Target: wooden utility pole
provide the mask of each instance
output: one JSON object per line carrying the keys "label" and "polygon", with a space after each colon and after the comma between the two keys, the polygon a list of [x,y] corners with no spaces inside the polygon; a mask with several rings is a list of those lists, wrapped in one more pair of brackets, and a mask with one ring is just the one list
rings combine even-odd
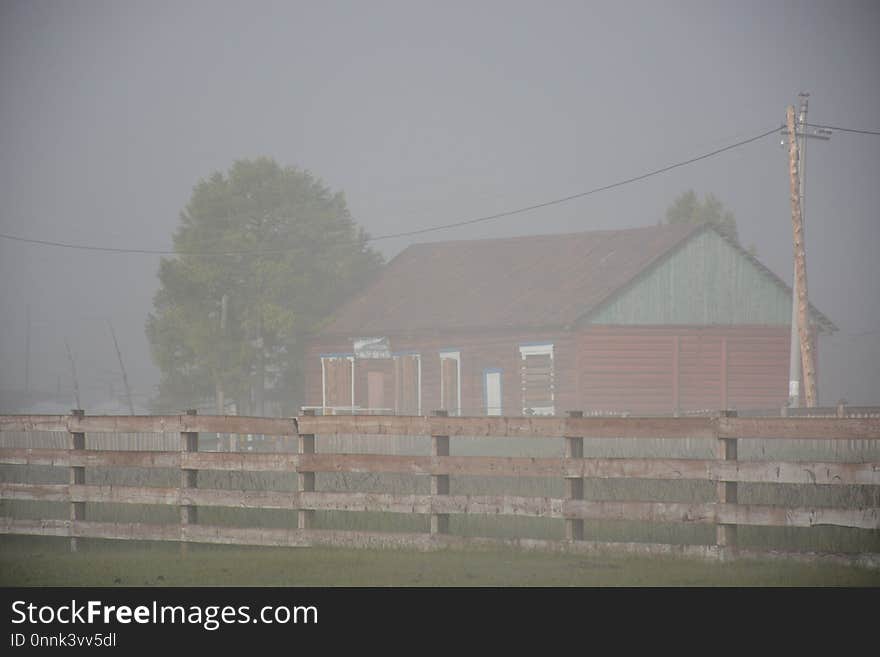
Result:
{"label": "wooden utility pole", "polygon": [[816,407],[815,372],[810,334],[804,237],[803,225],[800,202],[800,188],[798,144],[795,126],[795,106],[788,106],[786,116],[786,121],[789,139],[790,198],[791,197],[795,275],[794,289],[797,295],[792,302],[797,304],[798,314],[798,334],[800,341],[802,367],[807,407]]}
{"label": "wooden utility pole", "polygon": [[[807,116],[809,92],[801,92],[799,96],[799,107],[795,131],[800,140],[798,148],[798,161],[800,196],[800,208],[802,229],[804,236],[806,222],[805,209],[806,199],[805,195],[806,185],[806,147],[809,140],[813,139],[825,141],[830,140],[832,131],[826,128],[820,128],[808,129]],[[793,275],[793,301],[791,309],[791,327],[789,379],[789,407],[794,408],[800,406],[801,356],[801,350],[799,333],[798,306],[795,300],[798,298],[797,281],[796,271]],[[818,374],[814,378],[815,395],[818,404]],[[788,130],[783,127],[783,133],[788,137]]]}

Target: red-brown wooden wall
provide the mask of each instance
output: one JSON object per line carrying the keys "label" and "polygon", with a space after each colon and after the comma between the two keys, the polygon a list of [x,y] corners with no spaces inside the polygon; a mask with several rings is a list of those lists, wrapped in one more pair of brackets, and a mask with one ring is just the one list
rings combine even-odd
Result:
{"label": "red-brown wooden wall", "polygon": [[582,333],[579,369],[581,407],[588,410],[667,413],[676,408],[684,411],[729,408],[779,408],[786,402],[789,360],[789,330],[783,327],[620,327],[594,326]]}
{"label": "red-brown wooden wall", "polygon": [[[786,402],[788,383],[789,331],[786,327],[674,327],[590,326],[577,331],[539,333],[507,331],[408,337],[390,336],[392,352],[419,352],[422,371],[422,414],[427,414],[440,407],[441,350],[458,350],[461,355],[462,414],[479,416],[484,410],[483,372],[490,368],[502,369],[503,414],[518,415],[522,412],[519,346],[526,343],[553,342],[557,414],[576,409],[592,412],[670,413],[677,408],[683,411],[728,408],[779,408]],[[352,352],[351,340],[325,339],[313,342],[308,351],[306,366],[306,406],[321,406],[321,354]],[[356,405],[367,406],[368,371],[385,371],[385,406],[394,406],[393,369],[388,361],[358,360],[356,364],[355,391]]]}

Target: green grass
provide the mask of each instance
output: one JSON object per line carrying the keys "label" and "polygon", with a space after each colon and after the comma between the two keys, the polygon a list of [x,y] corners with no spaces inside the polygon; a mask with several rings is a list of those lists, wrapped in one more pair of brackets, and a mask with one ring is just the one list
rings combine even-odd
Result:
{"label": "green grass", "polygon": [[845,586],[880,587],[880,571],[824,563],[742,560],[723,563],[679,558],[649,558],[625,556],[583,556],[500,550],[418,552],[406,550],[359,550],[320,548],[266,548],[188,544],[185,556],[180,545],[171,543],[81,540],[79,552],[69,553],[67,539],[39,537],[1,536],[0,541],[0,586],[357,586],[403,587],[420,586],[491,586],[514,587],[543,586],[604,587],[660,586],[757,587],[794,586],[832,587]]}

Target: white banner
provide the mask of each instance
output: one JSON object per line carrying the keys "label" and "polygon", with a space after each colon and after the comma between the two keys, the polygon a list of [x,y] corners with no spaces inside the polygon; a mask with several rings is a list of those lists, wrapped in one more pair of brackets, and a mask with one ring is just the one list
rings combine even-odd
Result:
{"label": "white banner", "polygon": [[358,338],[353,341],[353,350],[356,358],[363,359],[388,359],[392,358],[389,340],[387,337],[376,337],[372,338]]}

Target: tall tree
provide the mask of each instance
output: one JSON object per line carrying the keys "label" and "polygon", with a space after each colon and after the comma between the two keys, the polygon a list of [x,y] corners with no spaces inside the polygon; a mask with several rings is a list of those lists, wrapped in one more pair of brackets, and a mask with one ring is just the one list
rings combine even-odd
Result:
{"label": "tall tree", "polygon": [[343,193],[334,193],[308,172],[278,165],[273,159],[237,160],[226,174],[217,172],[198,183],[180,217],[180,224],[173,237],[175,256],[162,259],[159,268],[160,287],[146,322],[146,333],[161,377],[155,410],[173,411],[206,404],[234,403],[240,413],[266,413],[264,401],[275,401],[282,413],[295,413],[301,400],[303,345],[305,337],[318,328],[336,306],[366,283],[382,264],[381,255],[367,246],[367,234],[352,221]]}
{"label": "tall tree", "polygon": [[734,242],[739,243],[738,231],[735,217],[731,211],[724,208],[723,204],[711,192],[701,202],[693,190],[689,190],[677,196],[666,212],[666,223],[670,224],[685,223],[711,223]]}

